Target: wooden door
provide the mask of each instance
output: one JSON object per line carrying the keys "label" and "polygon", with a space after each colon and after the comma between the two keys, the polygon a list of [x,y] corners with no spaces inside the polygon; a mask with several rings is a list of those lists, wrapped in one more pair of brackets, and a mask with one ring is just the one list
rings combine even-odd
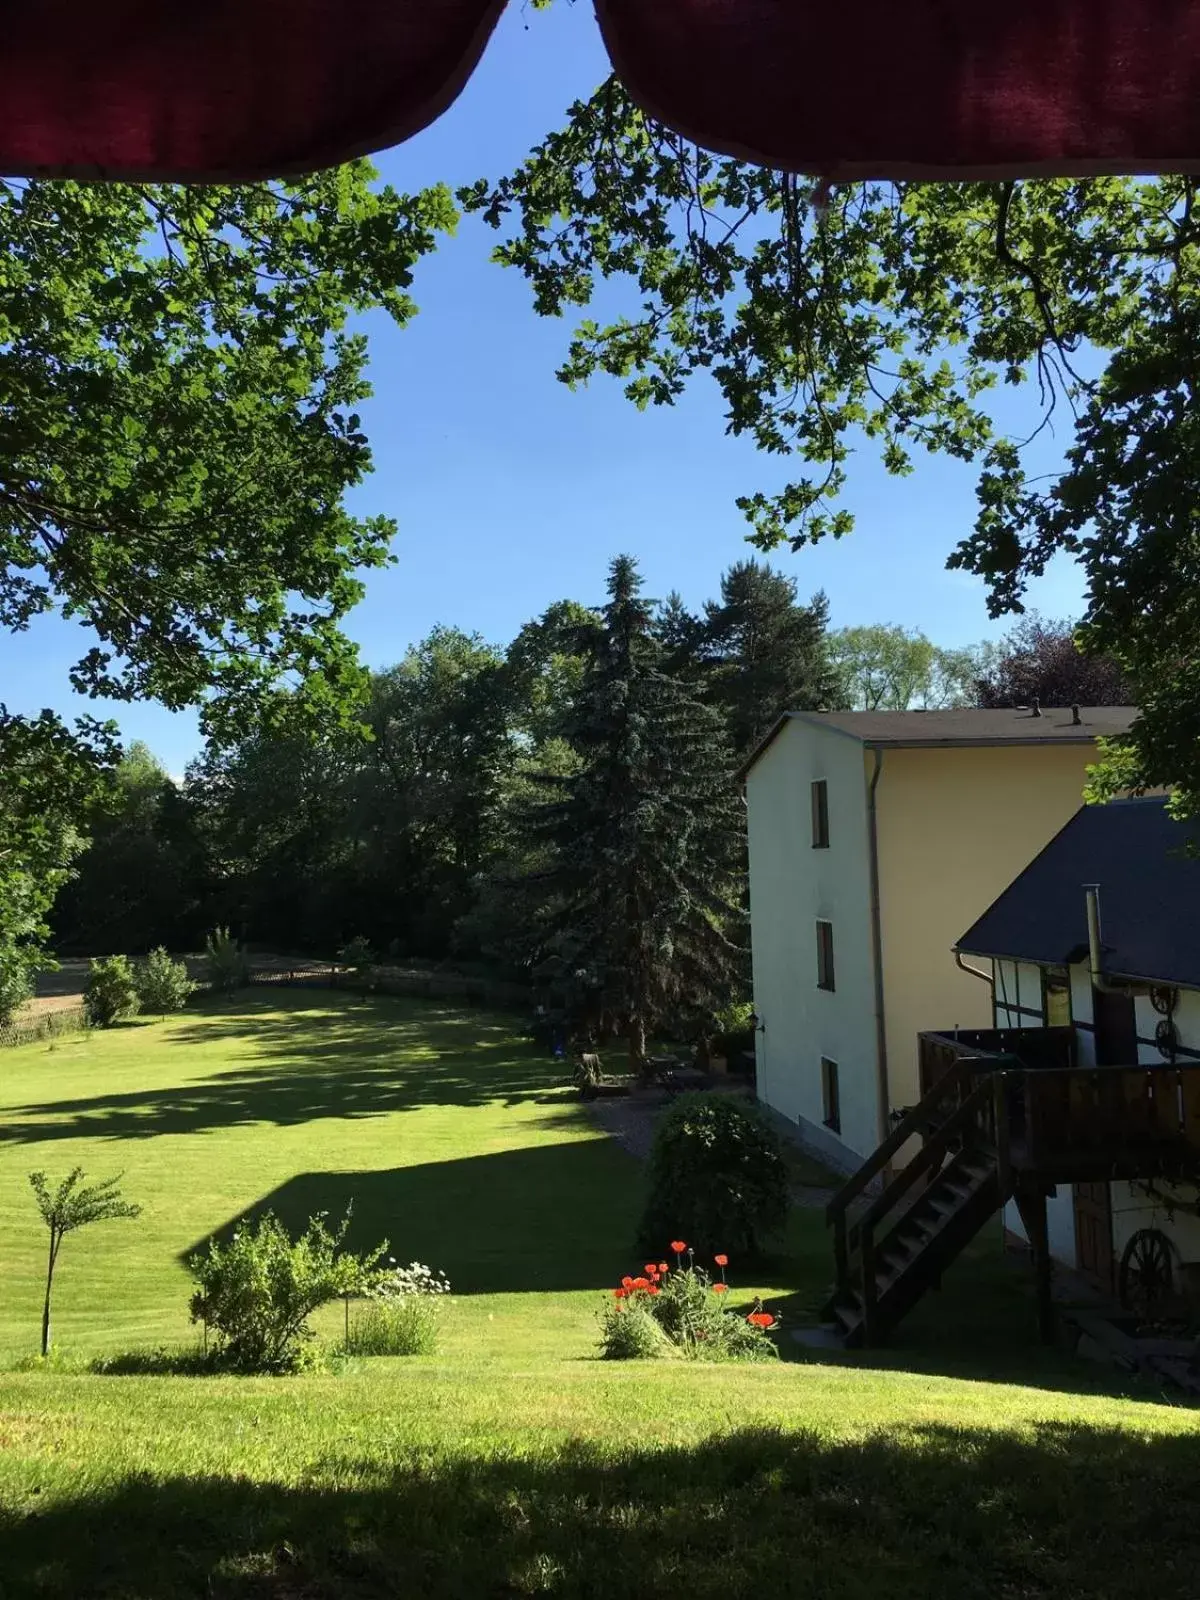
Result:
{"label": "wooden door", "polygon": [[1134,1000],[1131,995],[1093,989],[1093,1014],[1095,1033],[1096,1063],[1100,1066],[1135,1066],[1138,1060],[1137,1039]]}
{"label": "wooden door", "polygon": [[1108,1182],[1076,1183],[1073,1187],[1073,1198],[1076,1244],[1076,1264],[1079,1270],[1089,1275],[1108,1291],[1112,1292],[1114,1275],[1114,1258],[1112,1230],[1111,1190]]}

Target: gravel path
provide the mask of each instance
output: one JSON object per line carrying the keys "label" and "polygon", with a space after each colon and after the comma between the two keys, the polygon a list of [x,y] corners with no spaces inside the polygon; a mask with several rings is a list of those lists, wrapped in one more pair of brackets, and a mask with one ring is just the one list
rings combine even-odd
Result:
{"label": "gravel path", "polygon": [[646,1160],[650,1153],[657,1119],[666,1102],[665,1097],[626,1097],[585,1101],[586,1109],[598,1126],[638,1160]]}

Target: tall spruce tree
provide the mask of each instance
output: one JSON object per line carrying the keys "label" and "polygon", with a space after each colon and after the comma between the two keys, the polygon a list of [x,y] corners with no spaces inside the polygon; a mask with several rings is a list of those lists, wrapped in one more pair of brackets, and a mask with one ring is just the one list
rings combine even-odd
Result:
{"label": "tall spruce tree", "polygon": [[708,696],[726,719],[729,736],[738,755],[744,755],[763,736],[784,709],[827,709],[834,704],[838,684],[828,648],[828,601],[819,591],[807,607],[797,601],[795,580],[752,558],[732,565],[722,577],[720,601],[706,603],[698,647],[707,664]]}
{"label": "tall spruce tree", "polygon": [[719,713],[697,699],[685,681],[666,670],[664,648],[654,635],[651,604],[641,596],[641,580],[633,558],[621,555],[610,565],[608,603],[581,641],[586,663],[575,708],[564,732],[580,764],[577,772],[553,780],[556,794],[535,807],[531,829],[551,848],[543,953],[574,995],[576,1012],[626,1030],[631,1064],[643,1067],[648,1032],[683,1016],[699,1016],[727,1001],[740,969],[736,797],[731,775],[733,760]]}

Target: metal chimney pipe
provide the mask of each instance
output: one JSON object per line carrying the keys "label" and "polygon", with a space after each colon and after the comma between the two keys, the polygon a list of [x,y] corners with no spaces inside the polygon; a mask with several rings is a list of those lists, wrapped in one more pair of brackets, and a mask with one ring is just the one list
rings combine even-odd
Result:
{"label": "metal chimney pipe", "polygon": [[1085,885],[1090,974],[1093,987],[1103,992],[1119,992],[1119,986],[1110,981],[1103,972],[1100,904],[1099,900],[1100,884]]}

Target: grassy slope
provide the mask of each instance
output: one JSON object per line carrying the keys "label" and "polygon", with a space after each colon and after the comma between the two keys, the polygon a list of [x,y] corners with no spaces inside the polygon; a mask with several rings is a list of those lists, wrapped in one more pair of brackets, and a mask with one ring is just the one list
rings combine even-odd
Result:
{"label": "grassy slope", "polygon": [[558,1291],[544,1309],[550,1319],[615,1272],[631,1225],[633,1162],[585,1121],[503,1020],[404,1002],[363,1003],[295,994],[283,1010],[271,1001],[243,1003],[236,1015],[200,1013],[10,1052],[0,1061],[0,1236],[4,1241],[0,1355],[28,1351],[36,1332],[45,1247],[25,1174],[41,1165],[54,1177],[80,1163],[91,1177],[124,1171],[124,1191],[146,1208],[139,1222],[102,1224],[64,1243],[56,1295],[56,1343],[70,1351],[93,1352],[188,1338],[186,1252],[251,1207],[269,1205],[294,1224],[321,1208],[337,1217],[353,1202],[353,1238],[364,1245],[388,1236],[396,1256],[444,1265],[456,1286],[489,1292],[488,1306],[468,1299],[457,1322],[472,1346],[522,1306],[522,1342],[536,1327],[527,1296]]}
{"label": "grassy slope", "polygon": [[[359,1239],[391,1235],[398,1254],[446,1265],[457,1288],[442,1352],[413,1362],[366,1362],[342,1376],[280,1380],[140,1379],[26,1373],[0,1380],[0,1595],[445,1595],[666,1593],[820,1595],[1180,1595],[1194,1592],[1190,1509],[1200,1484],[1194,1412],[1084,1389],[1098,1377],[1029,1344],[1026,1288],[978,1251],[882,1365],[782,1365],[766,1369],[598,1365],[591,1360],[597,1288],[624,1267],[638,1184],[634,1163],[595,1133],[501,1021],[399,1002],[364,1005],[294,996],[282,1008],[265,1002],[7,1054],[1,1059],[0,1352],[26,1352],[36,1339],[42,1244],[24,1174],[33,1166],[126,1172],[126,1191],[147,1206],[140,1222],[109,1224],[67,1240],[62,1258],[57,1339],[80,1353],[188,1337],[182,1252],[253,1205],[271,1202],[289,1219],[354,1198]],[[797,1313],[820,1292],[826,1243],[812,1214],[796,1216],[788,1256],[763,1272]],[[950,1371],[1025,1382],[962,1381]]]}

